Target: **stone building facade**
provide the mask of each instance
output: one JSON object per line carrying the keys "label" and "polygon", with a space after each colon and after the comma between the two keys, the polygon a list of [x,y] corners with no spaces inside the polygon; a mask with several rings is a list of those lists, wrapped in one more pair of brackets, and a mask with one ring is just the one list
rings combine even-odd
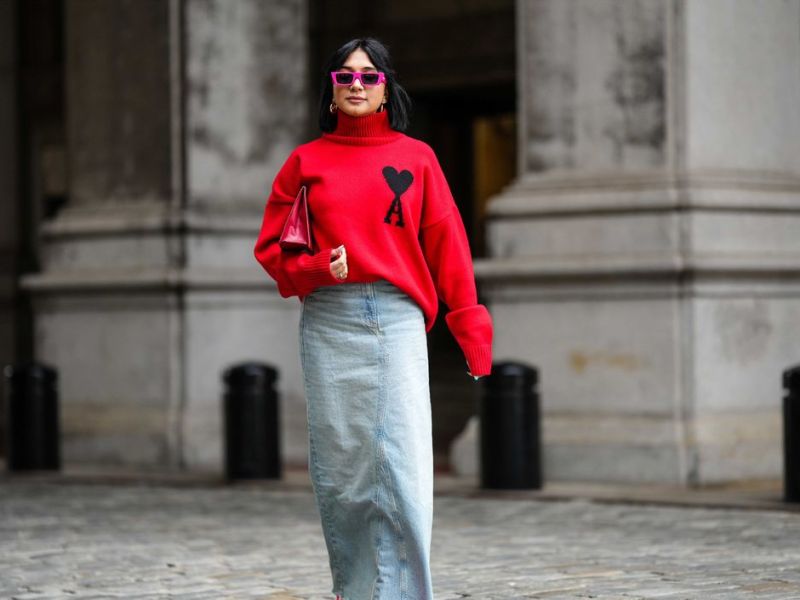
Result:
{"label": "stone building facade", "polygon": [[[312,137],[320,58],[348,38],[366,31],[390,43],[403,81],[419,104],[414,132],[440,151],[470,233],[481,295],[495,318],[495,358],[530,362],[541,369],[546,479],[696,484],[778,476],[781,470],[780,370],[800,362],[800,270],[800,0],[757,2],[750,0],[540,0],[447,2],[344,2],[228,0],[52,0],[48,17],[63,37],[60,85],[36,74],[26,36],[45,34],[28,3],[0,2],[0,124],[14,134],[1,140],[0,203],[7,218],[0,223],[0,356],[5,363],[35,357],[60,369],[64,461],[213,472],[221,471],[221,371],[240,360],[259,360],[279,367],[284,457],[289,464],[305,462],[305,410],[297,353],[298,301],[282,299],[251,256],[269,183],[294,145]],[[439,433],[449,442],[471,415],[480,391],[453,365],[461,361],[439,328],[431,339],[435,420],[458,426]],[[61,138],[30,110],[31,81],[47,81],[63,103]],[[474,470],[475,430],[469,427],[454,462],[461,471]],[[30,205],[49,197],[52,213]]]}

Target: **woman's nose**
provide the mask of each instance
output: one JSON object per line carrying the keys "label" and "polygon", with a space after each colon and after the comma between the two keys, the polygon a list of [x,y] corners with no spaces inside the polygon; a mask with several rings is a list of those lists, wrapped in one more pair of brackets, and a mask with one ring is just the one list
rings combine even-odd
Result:
{"label": "woman's nose", "polygon": [[359,78],[359,76],[355,75],[352,83],[350,87],[353,88],[360,89],[364,88]]}

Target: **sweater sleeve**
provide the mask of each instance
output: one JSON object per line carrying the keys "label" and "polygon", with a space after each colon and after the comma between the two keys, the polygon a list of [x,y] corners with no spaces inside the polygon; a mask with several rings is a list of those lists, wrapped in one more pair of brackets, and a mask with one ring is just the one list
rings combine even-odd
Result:
{"label": "sweater sleeve", "polygon": [[445,316],[447,325],[463,352],[472,376],[482,376],[491,374],[493,326],[490,314],[484,305],[477,303],[477,295],[471,254],[465,229],[461,217],[439,165],[437,161],[426,175],[424,201],[427,205],[423,212],[420,236],[421,245],[438,294],[449,310]]}
{"label": "sweater sleeve", "polygon": [[255,258],[276,282],[281,297],[304,296],[320,286],[340,283],[330,272],[331,248],[324,248],[313,254],[299,251],[283,251],[278,242],[287,218],[301,184],[299,157],[295,151],[287,159],[275,178],[265,208],[261,227],[254,250]]}

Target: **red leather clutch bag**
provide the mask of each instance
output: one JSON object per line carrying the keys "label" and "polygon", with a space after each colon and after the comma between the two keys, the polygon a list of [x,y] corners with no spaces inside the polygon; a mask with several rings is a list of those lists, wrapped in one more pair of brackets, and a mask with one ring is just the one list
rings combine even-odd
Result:
{"label": "red leather clutch bag", "polygon": [[281,248],[287,250],[304,250],[309,252],[313,252],[313,240],[310,221],[310,214],[308,208],[306,186],[301,186],[284,226],[279,242]]}

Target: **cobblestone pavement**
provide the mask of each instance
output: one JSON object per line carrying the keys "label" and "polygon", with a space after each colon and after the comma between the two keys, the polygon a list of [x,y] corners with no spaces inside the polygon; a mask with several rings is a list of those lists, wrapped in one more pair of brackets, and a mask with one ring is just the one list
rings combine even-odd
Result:
{"label": "cobblestone pavement", "polygon": [[[326,553],[313,497],[308,491],[265,489],[257,486],[179,487],[163,485],[97,485],[9,480],[0,484],[0,597],[22,600],[53,598],[201,598],[332,599]],[[572,501],[540,501],[436,496],[432,565],[437,600],[468,598],[734,599],[739,598],[800,599],[800,514],[771,511],[666,507]]]}

